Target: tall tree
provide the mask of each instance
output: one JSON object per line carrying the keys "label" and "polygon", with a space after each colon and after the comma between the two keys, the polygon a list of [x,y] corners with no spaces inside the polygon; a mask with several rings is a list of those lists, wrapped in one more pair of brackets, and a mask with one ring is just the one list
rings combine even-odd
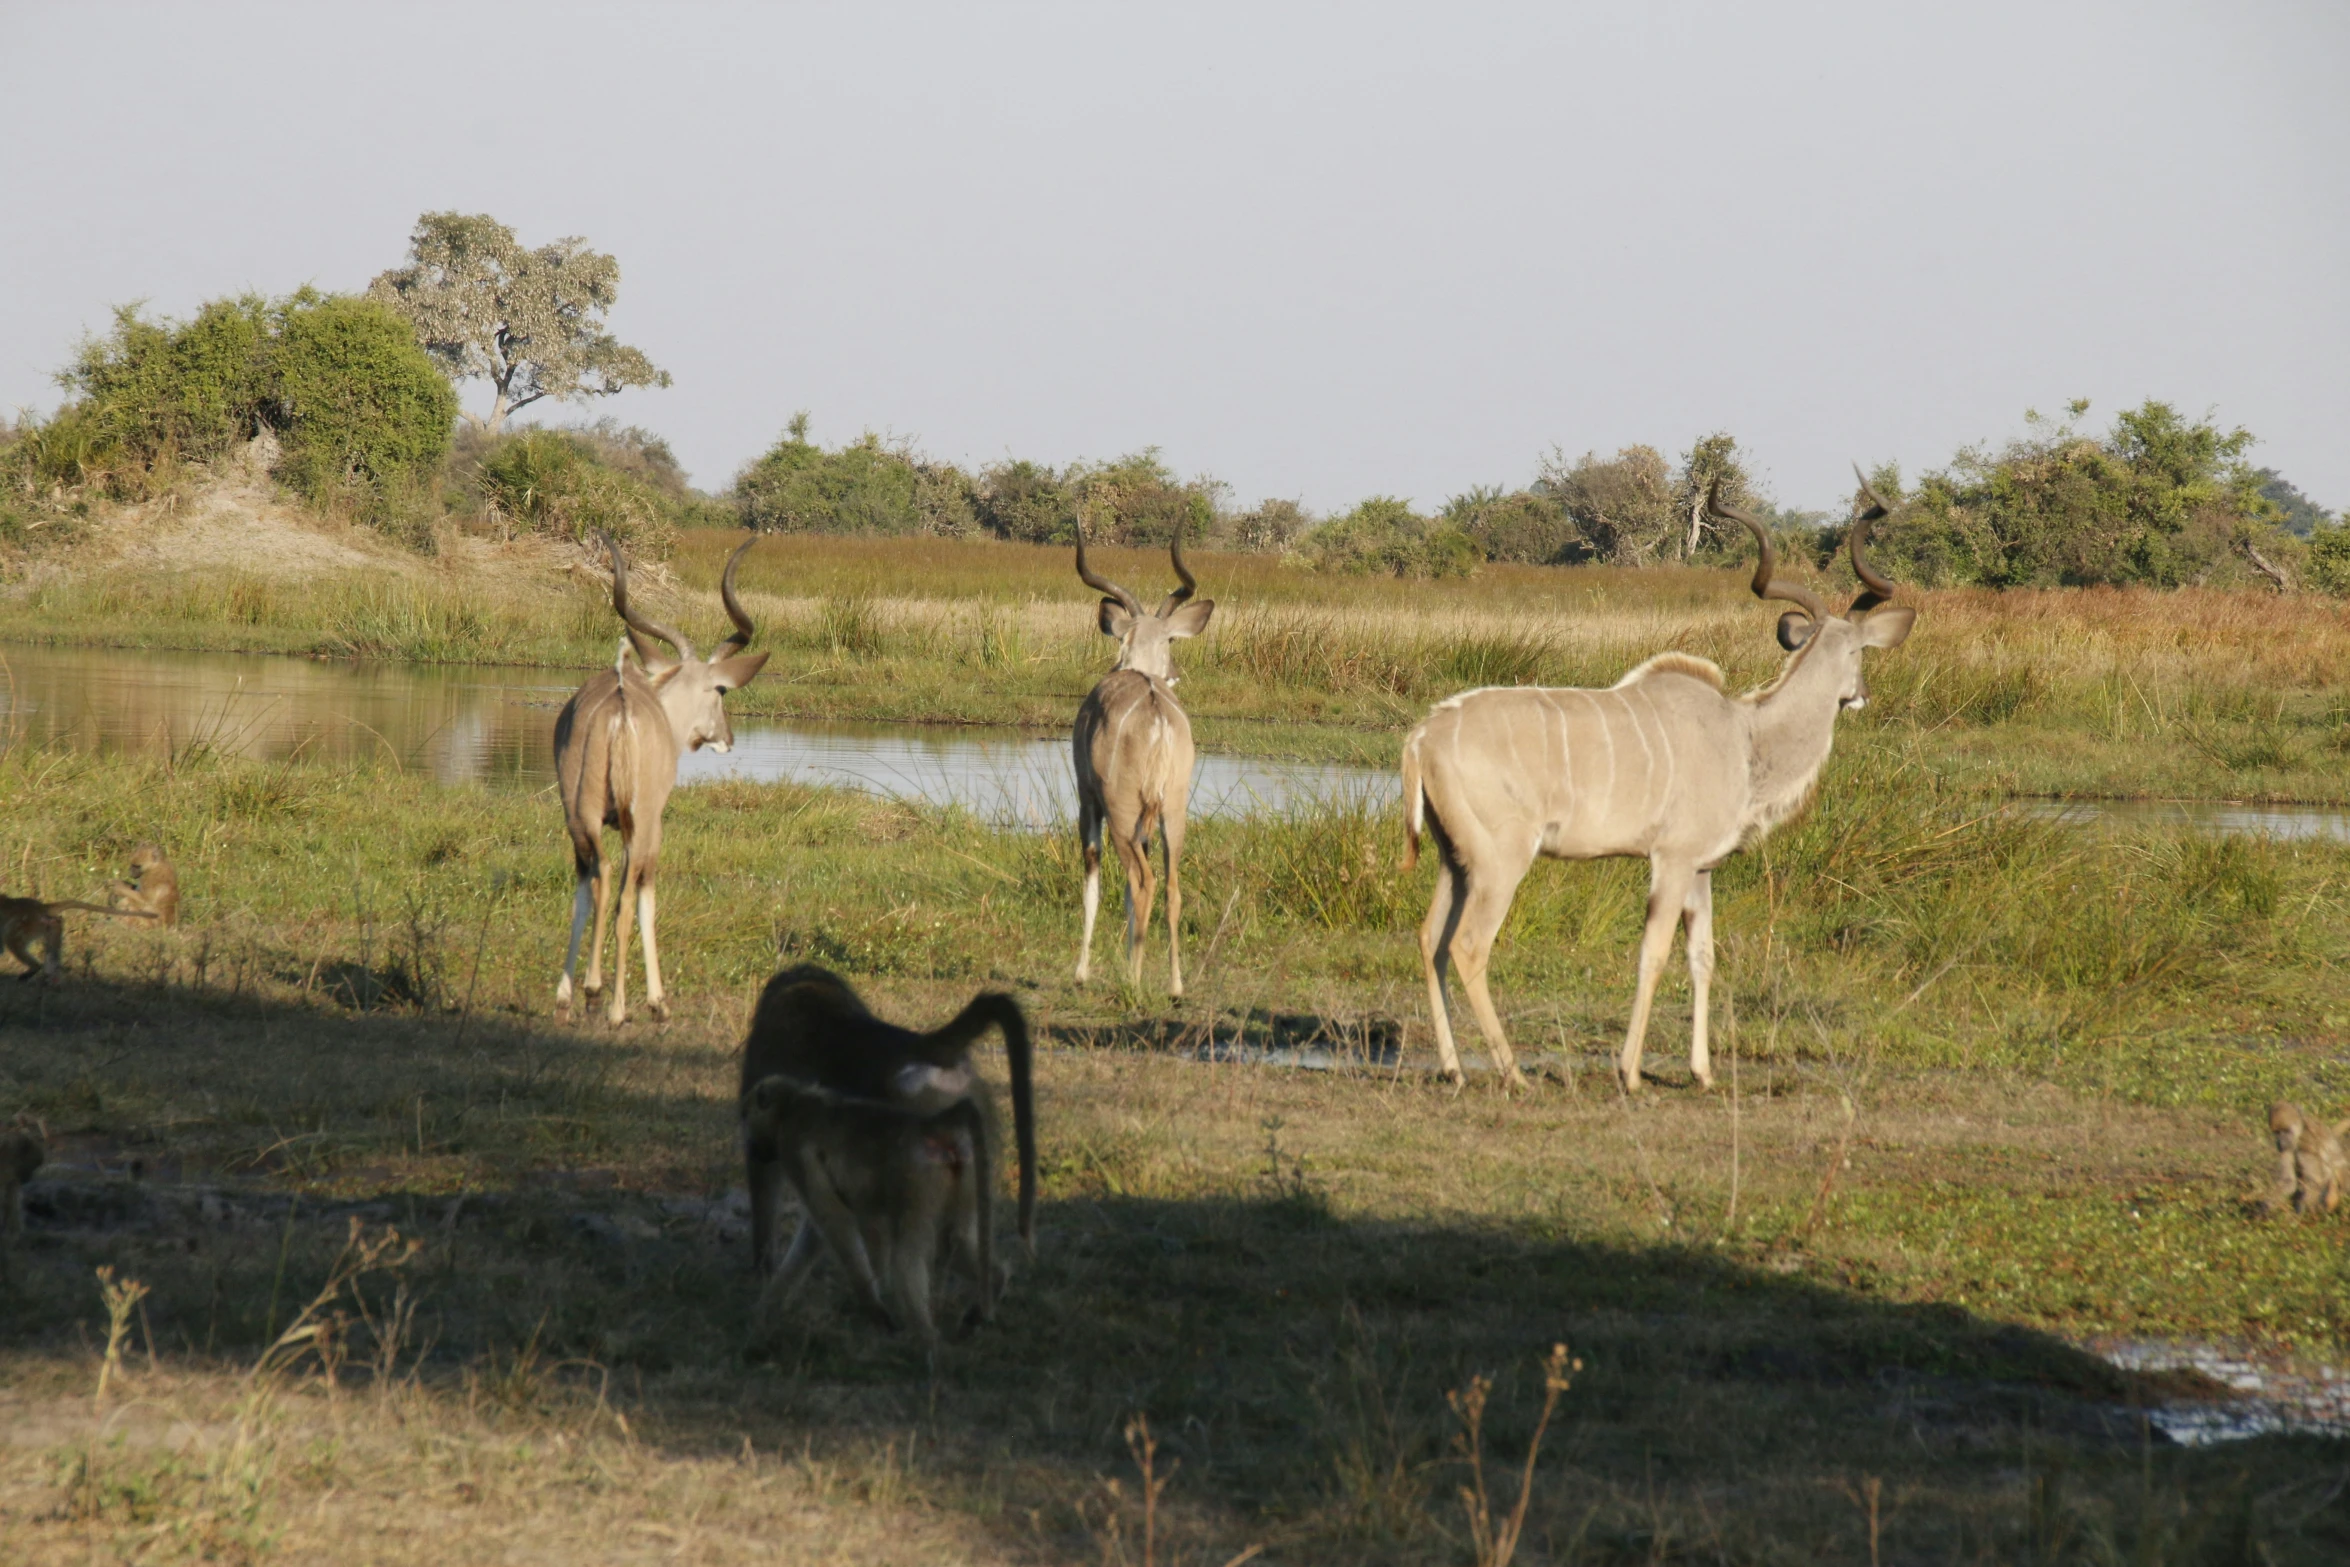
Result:
{"label": "tall tree", "polygon": [[485,214],[438,212],[421,215],[411,239],[409,264],[374,278],[369,292],[407,317],[421,342],[454,380],[485,379],[495,389],[491,410],[481,424],[494,433],[511,413],[547,397],[582,401],[643,385],[669,386],[672,380],[640,351],[618,342],[605,328],[604,315],[616,301],[620,272],[614,256],[593,251],[579,237],[565,237],[532,250],[522,246],[511,229]]}

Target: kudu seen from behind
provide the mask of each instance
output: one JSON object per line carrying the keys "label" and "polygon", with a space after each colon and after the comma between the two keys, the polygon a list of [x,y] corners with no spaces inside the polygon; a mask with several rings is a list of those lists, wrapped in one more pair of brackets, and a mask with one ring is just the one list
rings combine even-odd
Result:
{"label": "kudu seen from behind", "polygon": [[[557,718],[554,737],[556,775],[575,863],[575,892],[566,961],[555,993],[558,1013],[569,1019],[580,944],[593,902],[594,928],[584,992],[592,1000],[602,989],[602,954],[615,885],[621,897],[613,985],[607,1016],[614,1025],[626,1021],[626,967],[632,908],[641,921],[647,1006],[656,1018],[667,1016],[657,948],[655,890],[663,814],[681,754],[706,747],[725,753],[733,740],[722,697],[756,677],[769,654],[744,652],[756,628],[735,594],[735,571],[756,536],[732,552],[721,578],[720,597],[735,630],[704,660],[684,636],[635,612],[629,604],[626,563],[615,541],[603,538],[613,567],[613,606],[627,630],[612,667],[587,679]],[[604,829],[617,828],[622,844],[617,865],[601,851]]]}
{"label": "kudu seen from behind", "polygon": [[1651,880],[1632,1011],[1617,1067],[1623,1088],[1636,1092],[1654,993],[1678,923],[1685,924],[1693,1008],[1691,1067],[1699,1086],[1712,1087],[1707,1027],[1712,970],[1711,874],[1733,851],[1757,841],[1807,806],[1830,751],[1837,714],[1865,703],[1864,651],[1898,646],[1911,631],[1915,610],[1883,606],[1895,587],[1871,568],[1864,554],[1868,526],[1887,510],[1862,480],[1866,505],[1850,532],[1850,556],[1862,589],[1841,616],[1802,585],[1777,577],[1771,540],[1757,518],[1708,496],[1715,517],[1744,524],[1758,542],[1754,595],[1798,606],[1780,617],[1777,636],[1790,655],[1773,682],[1739,697],[1725,693],[1722,671],[1709,661],[1673,651],[1648,659],[1610,688],[1489,688],[1452,696],[1405,739],[1401,760],[1407,869],[1415,863],[1423,827],[1438,849],[1437,886],[1419,938],[1441,1067],[1457,1083],[1462,1073],[1445,1005],[1447,964],[1457,961],[1475,1018],[1499,1069],[1511,1084],[1524,1083],[1491,1000],[1486,978],[1493,945],[1520,882],[1539,855],[1574,860],[1637,855],[1649,859]]}
{"label": "kudu seen from behind", "polygon": [[1081,948],[1074,975],[1081,984],[1088,979],[1100,893],[1101,846],[1105,828],[1124,871],[1127,919],[1126,965],[1130,982],[1139,982],[1142,947],[1155,895],[1147,848],[1156,829],[1165,858],[1171,996],[1184,994],[1180,950],[1180,861],[1195,752],[1188,719],[1173,694],[1172,642],[1200,634],[1214,610],[1213,599],[1191,601],[1198,585],[1182,559],[1179,533],[1170,545],[1170,559],[1179,583],[1153,612],[1146,612],[1132,593],[1089,569],[1081,521],[1076,546],[1076,571],[1085,584],[1103,594],[1097,624],[1120,643],[1116,668],[1095,687],[1078,710],[1072,737],[1084,879]]}

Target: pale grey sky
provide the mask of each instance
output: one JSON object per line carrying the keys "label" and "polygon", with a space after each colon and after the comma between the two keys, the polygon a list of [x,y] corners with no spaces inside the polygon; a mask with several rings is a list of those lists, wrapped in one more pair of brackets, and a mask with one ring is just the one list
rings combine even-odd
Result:
{"label": "pale grey sky", "polygon": [[1525,482],[1540,454],[1735,433],[1783,504],[1834,506],[1856,458],[1921,468],[2085,395],[2095,424],[2151,395],[2256,432],[2256,452],[2329,507],[2350,499],[2350,5],[2270,3],[1689,4],[984,6],[68,5],[0,2],[0,65],[13,141],[0,175],[0,404],[55,405],[49,374],[116,302],[142,298],[167,314],[240,289],[356,288],[399,259],[420,210],[490,211],[533,242],[579,233],[623,263],[617,331],[677,378],[593,408],[664,433],[703,485],[719,487],[803,406],[827,443],[873,428],[954,460],[1103,458],[1156,443],[1175,467],[1328,510],[1382,492],[1432,505],[1471,484]]}

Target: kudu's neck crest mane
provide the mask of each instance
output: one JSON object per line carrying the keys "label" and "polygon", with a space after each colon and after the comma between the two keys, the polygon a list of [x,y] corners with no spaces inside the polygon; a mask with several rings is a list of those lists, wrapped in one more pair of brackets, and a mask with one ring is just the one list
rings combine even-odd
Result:
{"label": "kudu's neck crest mane", "polygon": [[1083,583],[1105,595],[1099,608],[1100,631],[1120,641],[1117,669],[1132,669],[1172,687],[1178,681],[1171,664],[1171,645],[1174,640],[1195,636],[1205,627],[1214,607],[1213,599],[1190,602],[1198,587],[1181,554],[1180,529],[1170,543],[1170,560],[1180,585],[1169,592],[1155,612],[1145,612],[1136,596],[1122,586],[1093,572],[1088,564],[1082,519],[1076,540],[1076,569]]}

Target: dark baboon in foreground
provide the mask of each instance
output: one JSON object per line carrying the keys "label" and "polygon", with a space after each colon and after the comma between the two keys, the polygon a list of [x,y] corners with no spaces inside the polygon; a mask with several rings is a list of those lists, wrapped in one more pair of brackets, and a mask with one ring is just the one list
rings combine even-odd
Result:
{"label": "dark baboon in foreground", "polygon": [[865,1303],[885,1320],[913,1329],[929,1349],[937,1346],[932,1275],[934,1263],[950,1252],[974,1283],[977,1301],[965,1318],[966,1326],[993,1319],[998,1278],[993,1249],[993,1176],[988,1121],[962,1072],[935,1073],[960,1082],[960,1091],[937,1081],[922,1086],[920,1106],[857,1099],[779,1074],[762,1079],[746,1098],[742,1119],[747,1147],[769,1150],[800,1198],[805,1218],[801,1234],[761,1291],[760,1306],[788,1296],[814,1258],[809,1226],[846,1265]]}
{"label": "dark baboon in foreground", "polygon": [[[1005,1036],[1019,1168],[1019,1230],[1033,1247],[1036,1161],[1030,1039],[1024,1014],[1009,995],[983,992],[947,1024],[923,1033],[875,1017],[844,979],[812,964],[776,974],[763,991],[745,1041],[739,1102],[751,1205],[754,1263],[775,1290],[788,1290],[811,1263],[819,1239],[839,1256],[871,1306],[890,1314],[872,1252],[880,1248],[902,1311],[916,1294],[922,1303],[913,1325],[928,1335],[928,1267],[950,1222],[965,1232],[964,1259],[975,1265],[983,1250],[974,1227],[990,1223],[995,1139],[993,1098],[971,1061],[971,1046],[991,1027]],[[776,1242],[783,1185],[788,1181],[801,1199],[804,1214],[787,1252],[779,1257]],[[908,1276],[909,1236],[927,1235],[920,1279]],[[983,1309],[992,1304],[992,1239],[985,1246],[990,1276],[979,1281]]]}
{"label": "dark baboon in foreground", "polygon": [[2296,1105],[2281,1100],[2270,1107],[2269,1126],[2277,1152],[2276,1178],[2262,1205],[2263,1212],[2274,1213],[2289,1200],[2297,1213],[2319,1208],[2331,1213],[2338,1205],[2346,1183],[2350,1183],[2350,1159],[2346,1159],[2341,1138],[2350,1130],[2350,1119],[2332,1128],[2307,1119]]}

